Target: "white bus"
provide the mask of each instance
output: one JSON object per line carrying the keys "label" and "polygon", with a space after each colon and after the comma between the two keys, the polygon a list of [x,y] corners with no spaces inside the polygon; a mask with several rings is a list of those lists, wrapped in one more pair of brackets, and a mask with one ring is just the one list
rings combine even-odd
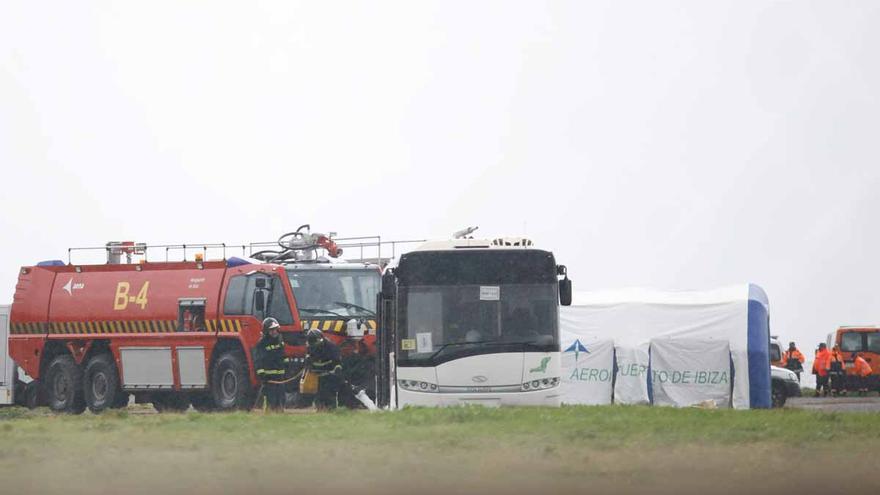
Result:
{"label": "white bus", "polygon": [[383,276],[381,319],[385,335],[381,343],[380,357],[386,389],[378,399],[391,407],[480,404],[490,406],[515,405],[560,405],[559,302],[571,304],[571,285],[564,266],[557,265],[551,252],[532,248],[529,240],[503,238],[492,240],[456,239],[451,241],[429,242],[401,256],[397,265]]}

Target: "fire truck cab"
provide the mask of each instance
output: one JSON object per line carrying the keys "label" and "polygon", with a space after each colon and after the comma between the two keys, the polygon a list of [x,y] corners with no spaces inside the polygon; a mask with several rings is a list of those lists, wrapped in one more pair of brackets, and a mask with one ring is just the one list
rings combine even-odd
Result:
{"label": "fire truck cab", "polygon": [[131,262],[131,254],[144,254],[147,246],[126,243],[126,262],[121,262],[119,243],[107,244],[108,264],[81,265],[52,261],[21,268],[10,315],[9,355],[36,383],[37,404],[45,404],[57,412],[80,413],[87,407],[94,412],[127,405],[131,394],[139,402],[151,402],[158,411],[187,409],[191,403],[198,410],[248,409],[252,406],[259,387],[250,353],[261,337],[261,321],[270,315],[279,321],[287,355],[293,357],[305,356],[304,329],[317,328],[343,349],[349,380],[371,391],[376,332],[375,308],[380,282],[379,266],[330,260],[314,255],[317,246],[336,256],[342,252],[326,235],[302,233],[302,226],[292,238],[279,243],[279,251],[252,253],[250,258],[231,257],[208,262],[197,255],[193,261]]}

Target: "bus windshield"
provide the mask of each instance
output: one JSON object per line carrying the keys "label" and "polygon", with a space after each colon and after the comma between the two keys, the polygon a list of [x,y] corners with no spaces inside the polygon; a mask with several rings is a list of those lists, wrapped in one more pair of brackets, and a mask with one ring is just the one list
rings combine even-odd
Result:
{"label": "bus windshield", "polygon": [[301,318],[375,317],[377,296],[380,285],[380,274],[374,270],[350,270],[333,268],[329,269],[288,270],[288,275]]}
{"label": "bus windshield", "polygon": [[551,253],[540,250],[513,250],[470,249],[466,250],[413,252],[403,255],[397,268],[399,303],[397,309],[399,344],[398,365],[435,366],[443,362],[471,355],[531,351],[552,352],[558,350],[558,286],[555,261]]}
{"label": "bus windshield", "polygon": [[460,286],[416,286],[404,288],[401,294],[400,327],[401,343],[401,359],[411,364],[431,362],[435,364],[457,357],[500,352],[553,351],[558,347],[557,284],[503,284],[495,286],[468,285]]}

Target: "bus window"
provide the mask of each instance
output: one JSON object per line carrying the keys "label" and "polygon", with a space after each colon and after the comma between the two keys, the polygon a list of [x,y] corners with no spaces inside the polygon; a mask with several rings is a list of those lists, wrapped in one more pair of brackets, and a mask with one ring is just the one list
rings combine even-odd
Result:
{"label": "bus window", "polygon": [[867,338],[867,352],[880,353],[880,332],[872,332],[866,334]]}

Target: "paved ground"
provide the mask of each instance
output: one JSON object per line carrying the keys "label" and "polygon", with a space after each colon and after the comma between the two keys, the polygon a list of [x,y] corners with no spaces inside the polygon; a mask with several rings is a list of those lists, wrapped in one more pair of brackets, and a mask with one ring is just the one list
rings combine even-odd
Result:
{"label": "paved ground", "polygon": [[812,410],[835,412],[880,412],[880,397],[854,397],[851,396],[847,397],[812,397],[790,398],[786,403],[785,407]]}

